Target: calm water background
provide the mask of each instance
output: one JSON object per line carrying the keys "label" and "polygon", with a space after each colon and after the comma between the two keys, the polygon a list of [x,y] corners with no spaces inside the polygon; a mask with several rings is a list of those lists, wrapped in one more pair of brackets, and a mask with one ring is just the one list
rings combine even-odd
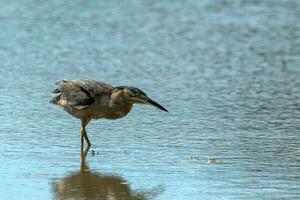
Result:
{"label": "calm water background", "polygon": [[[0,199],[60,199],[62,194],[79,199],[94,193],[95,197],[107,199],[117,195],[116,188],[125,184],[128,193],[137,199],[181,200],[216,199],[300,199],[300,1],[273,0],[257,1],[229,1],[222,0],[190,1],[81,1],[77,0],[59,1],[18,0],[8,1],[1,0],[0,13],[0,128],[1,132],[0,143]],[[116,121],[101,120],[92,122],[88,128],[93,150],[97,153],[94,157],[89,152],[85,161],[91,172],[83,181],[72,181],[80,172],[80,144],[79,133],[80,123],[57,107],[48,103],[56,80],[61,79],[89,78],[106,81],[114,85],[132,85],[143,89],[147,94],[170,110],[169,115],[147,106],[136,106],[126,118]],[[216,157],[220,163],[210,165],[206,164],[208,157]],[[114,176],[117,183],[109,186],[110,175]],[[85,186],[89,182],[96,183],[92,186]],[[99,191],[107,187],[107,193]],[[88,187],[100,188],[95,190]]]}

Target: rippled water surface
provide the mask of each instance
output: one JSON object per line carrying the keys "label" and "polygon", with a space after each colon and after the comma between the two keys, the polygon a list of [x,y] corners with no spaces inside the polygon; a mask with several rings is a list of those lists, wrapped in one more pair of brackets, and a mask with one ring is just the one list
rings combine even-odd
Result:
{"label": "rippled water surface", "polygon": [[[300,199],[300,2],[283,0],[247,1],[229,1],[223,0],[189,1],[103,1],[57,0],[49,1],[27,0],[1,1],[0,12],[0,131],[0,199],[146,199],[169,200],[228,199]],[[131,85],[141,88],[151,97],[166,107],[171,113],[165,113],[148,106],[136,106],[127,117],[116,121],[101,120],[90,123],[88,127],[89,136],[93,145],[87,155],[80,151],[80,122],[49,102],[55,81],[62,78],[70,79],[87,78],[105,81],[115,85]],[[217,158],[216,163],[207,164],[208,158]]]}

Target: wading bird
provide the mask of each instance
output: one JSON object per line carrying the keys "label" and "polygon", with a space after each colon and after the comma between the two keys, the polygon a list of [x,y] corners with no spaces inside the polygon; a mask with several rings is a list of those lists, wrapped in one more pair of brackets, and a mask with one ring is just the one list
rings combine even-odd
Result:
{"label": "wading bird", "polygon": [[99,81],[89,80],[62,80],[57,82],[57,87],[52,93],[59,93],[50,102],[58,105],[71,115],[81,120],[81,147],[84,143],[84,138],[86,141],[88,146],[92,146],[87,135],[86,128],[87,124],[93,119],[98,119],[102,118],[115,120],[123,117],[128,114],[135,103],[142,104],[149,104],[161,110],[168,112],[166,109],[159,104],[148,97],[144,92],[137,88],[125,86],[114,87],[108,84]]}

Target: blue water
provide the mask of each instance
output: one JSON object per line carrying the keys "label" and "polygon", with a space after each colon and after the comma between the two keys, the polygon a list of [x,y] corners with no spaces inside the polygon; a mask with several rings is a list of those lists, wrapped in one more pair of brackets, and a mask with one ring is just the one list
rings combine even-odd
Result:
{"label": "blue water", "polygon": [[[136,0],[120,1],[98,1],[62,0],[44,1],[32,0],[2,1],[0,8],[0,131],[0,199],[143,199],[172,200],[225,199],[300,199],[300,15],[300,2],[284,0],[246,1],[209,0],[201,1],[140,1]],[[144,90],[151,97],[169,110],[167,114],[151,107],[138,105],[125,118],[115,121],[102,120],[90,122],[87,131],[93,145],[84,160],[80,155],[80,122],[49,102],[55,81],[62,78],[69,79],[87,78],[99,80],[115,85],[132,85]],[[217,162],[212,164],[207,163],[208,158],[216,158]]]}

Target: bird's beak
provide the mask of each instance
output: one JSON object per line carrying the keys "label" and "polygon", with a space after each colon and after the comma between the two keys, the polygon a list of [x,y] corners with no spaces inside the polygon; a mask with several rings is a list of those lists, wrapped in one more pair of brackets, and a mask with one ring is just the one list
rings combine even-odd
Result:
{"label": "bird's beak", "polygon": [[158,103],[151,99],[147,97],[144,99],[144,100],[146,104],[152,105],[153,106],[163,111],[168,112],[168,110],[166,109]]}

